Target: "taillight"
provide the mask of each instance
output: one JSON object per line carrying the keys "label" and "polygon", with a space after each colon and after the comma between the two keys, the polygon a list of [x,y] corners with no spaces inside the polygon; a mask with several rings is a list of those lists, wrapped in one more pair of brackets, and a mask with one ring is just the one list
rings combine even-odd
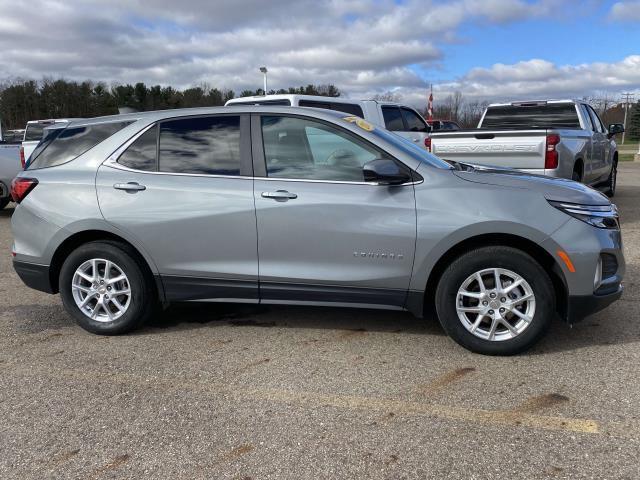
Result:
{"label": "taillight", "polygon": [[558,167],[558,153],[556,147],[560,141],[560,136],[556,134],[551,134],[546,136],[545,166],[545,169],[554,169]]}
{"label": "taillight", "polygon": [[425,148],[431,153],[432,141],[430,137],[426,137],[424,141]]}
{"label": "taillight", "polygon": [[20,160],[23,171],[24,170],[26,165],[26,162],[24,148],[22,145],[20,148]]}
{"label": "taillight", "polygon": [[12,180],[11,186],[11,196],[16,203],[20,203],[36,186],[38,184],[38,180],[34,178],[29,178],[17,177]]}

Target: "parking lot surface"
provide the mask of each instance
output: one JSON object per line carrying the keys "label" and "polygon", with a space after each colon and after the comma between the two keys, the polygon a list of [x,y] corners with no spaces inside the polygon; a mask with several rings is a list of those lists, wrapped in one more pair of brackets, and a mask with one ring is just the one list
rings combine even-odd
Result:
{"label": "parking lot surface", "polygon": [[619,188],[615,201],[620,206],[627,263],[626,291],[620,301],[571,328],[557,320],[546,338],[532,351],[512,358],[486,357],[469,353],[446,337],[435,319],[417,320],[407,313],[346,309],[206,304],[174,305],[140,332],[120,337],[100,337],[82,331],[63,310],[60,298],[25,289],[11,266],[10,207],[0,213],[0,329],[0,479],[74,478],[299,479],[551,478],[640,479],[640,163],[624,163],[619,169]]}

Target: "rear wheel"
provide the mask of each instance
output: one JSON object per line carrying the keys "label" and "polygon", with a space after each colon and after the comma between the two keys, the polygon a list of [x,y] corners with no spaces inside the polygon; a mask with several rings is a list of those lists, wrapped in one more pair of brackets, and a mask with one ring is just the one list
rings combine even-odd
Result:
{"label": "rear wheel", "polygon": [[546,272],[532,257],[520,250],[509,247],[493,246],[476,249],[460,256],[446,269],[441,278],[436,291],[436,309],[443,328],[457,343],[474,352],[491,355],[510,355],[523,352],[537,342],[547,329],[554,314],[555,298],[551,280]]}
{"label": "rear wheel", "polygon": [[10,201],[10,198],[5,198],[7,199],[0,199],[0,210],[2,210],[7,206]]}
{"label": "rear wheel", "polygon": [[616,189],[617,181],[617,161],[614,161],[606,186],[606,190],[604,192],[609,198],[614,197]]}
{"label": "rear wheel", "polygon": [[146,321],[153,311],[156,303],[155,292],[151,280],[145,276],[143,267],[137,259],[136,254],[125,245],[114,242],[90,242],[74,250],[65,261],[60,272],[59,287],[64,306],[82,328],[93,333],[110,335],[125,333],[136,328]]}

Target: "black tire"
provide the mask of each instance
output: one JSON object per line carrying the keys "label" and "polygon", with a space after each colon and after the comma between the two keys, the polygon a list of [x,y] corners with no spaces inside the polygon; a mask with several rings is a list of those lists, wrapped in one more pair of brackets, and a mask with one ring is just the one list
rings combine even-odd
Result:
{"label": "black tire", "polygon": [[[103,335],[115,335],[129,332],[141,326],[152,314],[156,309],[157,303],[157,297],[153,280],[145,273],[146,269],[136,253],[127,245],[110,241],[95,241],[80,246],[69,255],[62,266],[59,278],[60,293],[65,308],[82,328],[93,333]],[[128,278],[131,295],[130,303],[126,311],[118,318],[112,321],[102,322],[90,318],[81,311],[74,299],[71,286],[74,275],[79,266],[89,259],[106,259],[116,264]]]}
{"label": "black tire", "polygon": [[5,198],[7,199],[0,199],[0,210],[3,210],[9,203],[11,199],[9,198]]}
{"label": "black tire", "polygon": [[[525,351],[537,342],[546,332],[555,313],[555,296],[552,282],[545,270],[528,254],[515,248],[499,246],[489,246],[470,251],[456,258],[441,276],[436,292],[435,303],[438,316],[441,324],[450,337],[462,346],[474,352],[487,355],[514,355]],[[501,268],[509,270],[521,276],[530,286],[535,296],[535,312],[529,325],[518,335],[513,338],[499,341],[493,341],[481,338],[471,333],[463,324],[458,315],[456,307],[458,289],[462,286],[465,280],[476,272],[491,268]]]}
{"label": "black tire", "polygon": [[609,177],[606,184],[606,190],[603,192],[610,198],[614,197],[616,189],[617,181],[617,161],[614,161]]}

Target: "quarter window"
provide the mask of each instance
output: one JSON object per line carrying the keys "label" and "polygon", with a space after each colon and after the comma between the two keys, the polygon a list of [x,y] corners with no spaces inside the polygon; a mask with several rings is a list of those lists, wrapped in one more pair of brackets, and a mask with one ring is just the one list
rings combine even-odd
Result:
{"label": "quarter window", "polygon": [[268,177],[281,178],[364,182],[363,165],[377,158],[386,158],[385,154],[349,133],[319,122],[299,118],[280,116],[263,116],[262,127],[265,157]]}
{"label": "quarter window", "polygon": [[394,106],[383,106],[382,109],[383,116],[385,123],[386,129],[390,131],[401,131],[405,130],[401,112],[399,108]]}
{"label": "quarter window", "polygon": [[163,172],[218,175],[240,175],[240,116],[217,116],[215,117],[189,117],[163,122],[160,126],[159,153],[159,170]]}
{"label": "quarter window", "polygon": [[154,125],[134,141],[117,160],[117,163],[132,169],[144,171],[155,171],[157,167],[157,126]]}

